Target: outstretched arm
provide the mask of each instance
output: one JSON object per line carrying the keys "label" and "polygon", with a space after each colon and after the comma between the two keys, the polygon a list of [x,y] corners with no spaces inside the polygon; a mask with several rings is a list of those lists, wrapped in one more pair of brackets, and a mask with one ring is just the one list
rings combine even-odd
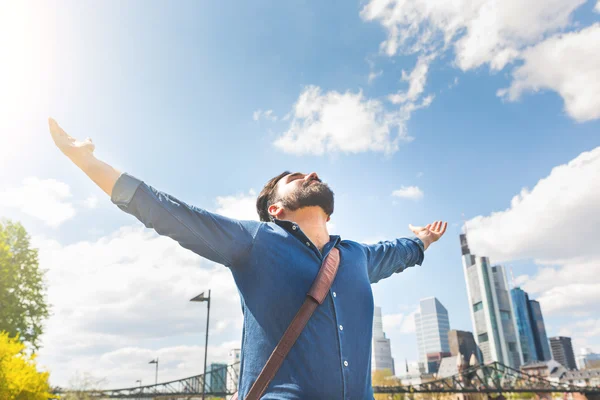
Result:
{"label": "outstretched arm", "polygon": [[368,265],[368,273],[371,283],[375,283],[392,275],[392,274],[401,272],[407,268],[416,265],[421,265],[424,258],[424,251],[434,242],[438,240],[444,233],[448,224],[441,221],[437,221],[424,227],[419,227],[409,226],[415,235],[414,237],[397,239],[389,241],[383,241],[376,244],[365,246]]}
{"label": "outstretched arm", "polygon": [[238,221],[189,205],[173,196],[157,190],[131,175],[119,171],[94,157],[94,145],[90,139],[80,142],[65,133],[53,119],[49,120],[52,137],[59,149],[92,179],[99,187],[111,197],[111,201],[122,210],[134,216],[148,228],[154,229],[157,233],[174,239],[182,246],[208,259],[230,267],[241,265],[252,246],[261,224],[257,221]]}
{"label": "outstretched arm", "polygon": [[85,173],[106,193],[111,196],[115,184],[121,174],[121,172],[95,157],[93,153],[95,146],[89,138],[82,142],[77,140],[66,133],[53,118],[49,118],[49,126],[52,138],[59,149],[77,166]]}

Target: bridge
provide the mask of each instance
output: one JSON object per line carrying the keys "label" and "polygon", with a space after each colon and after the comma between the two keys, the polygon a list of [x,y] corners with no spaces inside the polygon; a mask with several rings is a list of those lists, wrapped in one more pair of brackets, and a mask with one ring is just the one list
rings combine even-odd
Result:
{"label": "bridge", "polygon": [[[497,362],[484,365],[478,365],[463,369],[458,374],[445,378],[437,379],[416,385],[377,386],[373,387],[375,394],[389,394],[391,399],[395,394],[456,393],[467,394],[472,393],[479,393],[498,396],[513,393],[533,393],[541,397],[545,394],[569,393],[583,396],[588,399],[600,400],[600,386],[582,386],[571,383],[555,382],[542,377],[527,374]],[[206,398],[215,397],[225,398],[233,394],[228,388],[227,381],[237,382],[238,378],[239,363],[206,372],[206,377],[202,374],[173,381],[149,385],[118,389],[91,391],[85,393],[91,398],[98,399],[142,399],[146,398],[161,399],[182,399],[201,398],[203,385]],[[67,395],[68,391],[57,389],[55,395]]]}

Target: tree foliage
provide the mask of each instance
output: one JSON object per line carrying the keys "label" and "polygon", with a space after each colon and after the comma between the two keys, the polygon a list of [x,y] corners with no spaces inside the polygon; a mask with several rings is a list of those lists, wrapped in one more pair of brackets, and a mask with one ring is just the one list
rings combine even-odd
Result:
{"label": "tree foliage", "polygon": [[0,331],[5,331],[12,337],[18,336],[20,340],[28,344],[36,351],[39,347],[39,338],[43,331],[43,321],[48,317],[49,312],[45,297],[44,273],[39,267],[37,249],[32,249],[30,245],[30,239],[25,229],[21,224],[8,221],[0,221]]}
{"label": "tree foliage", "polygon": [[[400,386],[401,382],[399,378],[393,376],[391,370],[387,369],[381,370],[376,370],[372,372],[372,386],[377,386],[381,387],[390,386]],[[374,395],[375,400],[402,400],[406,397],[402,394],[387,394],[382,393]]]}
{"label": "tree foliage", "polygon": [[26,354],[25,345],[17,338],[12,338],[5,332],[0,332],[0,399],[23,400],[45,400],[51,397],[50,393],[50,387],[48,382],[49,372],[38,372],[35,362],[35,354]]}

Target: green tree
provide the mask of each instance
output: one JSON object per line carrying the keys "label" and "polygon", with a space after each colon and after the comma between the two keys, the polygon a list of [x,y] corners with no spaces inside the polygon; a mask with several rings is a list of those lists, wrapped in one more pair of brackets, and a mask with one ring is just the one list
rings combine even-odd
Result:
{"label": "green tree", "polygon": [[[399,378],[393,376],[391,370],[387,369],[381,370],[376,370],[372,372],[372,386],[385,387],[394,387],[401,386],[401,382]],[[401,400],[406,397],[402,394],[398,393],[394,394],[379,393],[374,395],[375,400]]]}
{"label": "green tree", "polygon": [[36,368],[35,359],[35,355],[26,353],[25,345],[16,338],[12,338],[5,332],[0,332],[0,399],[23,400],[45,400],[51,397],[50,393],[50,387],[48,382],[49,372],[39,372]]}
{"label": "green tree", "polygon": [[19,223],[14,223],[10,221],[0,221],[0,331],[5,331],[12,337],[18,336],[22,342],[28,344],[35,350],[39,349],[39,338],[43,331],[43,323],[49,314],[49,307],[46,302],[45,295],[44,272],[39,267],[37,249],[32,249],[30,245],[30,239],[24,227]]}

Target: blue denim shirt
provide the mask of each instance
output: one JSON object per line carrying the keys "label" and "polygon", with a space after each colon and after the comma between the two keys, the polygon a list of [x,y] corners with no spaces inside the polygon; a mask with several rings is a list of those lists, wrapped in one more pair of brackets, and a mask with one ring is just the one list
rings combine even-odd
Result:
{"label": "blue denim shirt", "polygon": [[148,185],[128,174],[122,174],[116,183],[112,193],[112,202],[160,234],[171,237],[184,247],[210,260],[227,266],[231,271],[240,295],[244,319],[239,384],[239,398],[243,399],[306,297],[325,257],[334,246],[340,250],[340,264],[337,276],[324,303],[317,308],[262,398],[267,399],[373,399],[371,380],[371,351],[373,312],[374,308],[371,284],[423,261],[424,253],[423,243],[417,238],[404,238],[367,245],[332,236],[321,252],[294,222],[288,221],[263,222],[234,220],[187,204]]}

